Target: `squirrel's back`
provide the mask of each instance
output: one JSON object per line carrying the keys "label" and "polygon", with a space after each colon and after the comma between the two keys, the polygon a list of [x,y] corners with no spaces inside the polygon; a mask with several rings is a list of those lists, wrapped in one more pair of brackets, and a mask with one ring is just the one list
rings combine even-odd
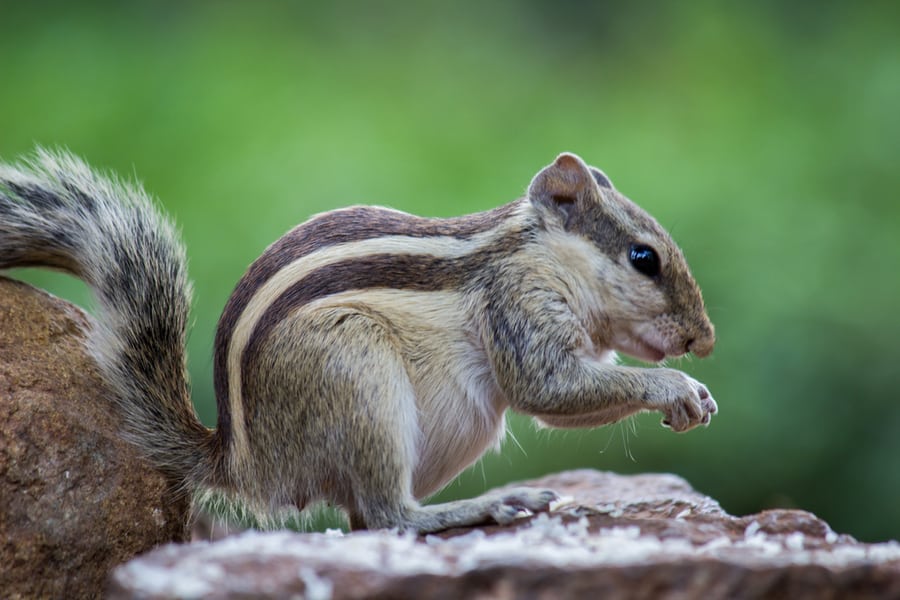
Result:
{"label": "squirrel's back", "polygon": [[[382,207],[359,206],[331,211],[314,217],[294,228],[270,246],[250,267],[238,283],[221,316],[215,340],[214,379],[219,415],[218,429],[227,441],[232,466],[244,465],[252,471],[252,447],[261,445],[249,433],[255,430],[258,439],[263,433],[253,414],[266,409],[263,400],[271,386],[253,384],[260,369],[268,368],[273,356],[272,337],[286,321],[296,320],[299,312],[328,304],[366,306],[391,321],[396,333],[414,320],[408,310],[427,312],[424,307],[435,303],[430,291],[463,292],[467,286],[465,279],[476,279],[500,248],[509,249],[501,243],[504,236],[519,243],[528,236],[524,233],[530,213],[527,201],[523,199],[484,212],[453,218],[425,218]],[[402,316],[376,300],[376,291],[414,294],[402,302]],[[430,311],[441,315],[442,322],[421,323],[413,328],[431,326],[445,331],[450,315],[440,311]],[[433,359],[442,352],[429,354],[421,345],[409,351]],[[420,402],[427,395],[418,389]],[[484,435],[494,439],[493,429]]]}

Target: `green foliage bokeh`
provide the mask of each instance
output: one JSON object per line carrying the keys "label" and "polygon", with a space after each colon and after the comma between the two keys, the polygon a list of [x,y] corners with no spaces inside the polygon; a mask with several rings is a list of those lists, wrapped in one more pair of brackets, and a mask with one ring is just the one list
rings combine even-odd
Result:
{"label": "green foliage bokeh", "polygon": [[[217,317],[244,268],[274,239],[315,212],[356,203],[378,203],[425,215],[446,216],[490,208],[520,196],[532,175],[562,150],[575,151],[610,174],[617,187],[654,214],[682,246],[704,291],[720,340],[713,358],[676,364],[709,385],[721,407],[710,428],[680,436],[659,428],[657,414],[591,432],[536,431],[523,417],[510,419],[516,440],[463,475],[439,497],[467,497],[496,484],[581,465],[625,472],[676,472],[738,514],[776,506],[811,509],[838,529],[869,541],[900,537],[900,410],[898,364],[900,277],[900,36],[898,3],[603,3],[572,0],[553,2],[483,3],[0,2],[0,157],[10,160],[40,145],[67,147],[96,166],[140,178],[184,230],[196,292],[189,352],[194,399],[204,421],[215,423],[215,404],[211,384],[211,347]],[[25,277],[75,301],[87,302],[84,286],[67,278],[29,271]]]}

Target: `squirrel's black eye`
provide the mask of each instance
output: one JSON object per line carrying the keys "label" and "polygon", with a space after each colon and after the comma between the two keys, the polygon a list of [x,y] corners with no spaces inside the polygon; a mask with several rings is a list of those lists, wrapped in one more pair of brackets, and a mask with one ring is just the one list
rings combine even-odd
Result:
{"label": "squirrel's black eye", "polygon": [[634,268],[641,273],[649,277],[654,278],[659,275],[661,266],[659,257],[655,250],[651,247],[643,244],[634,244],[630,247],[629,256],[629,261]]}

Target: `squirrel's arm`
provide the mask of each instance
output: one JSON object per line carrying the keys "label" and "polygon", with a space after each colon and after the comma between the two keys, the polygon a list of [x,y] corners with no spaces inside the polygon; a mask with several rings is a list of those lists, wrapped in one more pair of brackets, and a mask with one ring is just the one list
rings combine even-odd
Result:
{"label": "squirrel's arm", "polygon": [[[513,410],[536,417],[543,423],[558,427],[596,426],[614,422],[642,410],[661,410],[665,415],[664,422],[678,432],[708,422],[710,414],[716,411],[715,403],[704,386],[677,370],[661,368],[645,369],[611,364],[602,358],[609,349],[599,348],[571,310],[562,294],[525,275],[526,284],[517,295],[494,289],[492,295],[505,301],[487,305],[487,332],[485,341],[495,375]],[[501,278],[499,282],[523,280],[515,278]]]}

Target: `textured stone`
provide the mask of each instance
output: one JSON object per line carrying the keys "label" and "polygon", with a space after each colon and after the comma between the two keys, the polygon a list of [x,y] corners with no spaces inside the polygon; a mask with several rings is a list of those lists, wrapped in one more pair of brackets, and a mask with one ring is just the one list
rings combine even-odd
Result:
{"label": "textured stone", "polygon": [[119,422],[104,397],[107,392],[92,361],[83,352],[84,335],[91,321],[80,309],[22,283],[0,278],[0,589],[4,598],[31,597],[97,597],[102,591],[111,568],[163,542],[184,540],[186,536],[187,501],[173,499],[163,476],[137,457],[130,447],[118,439]]}
{"label": "textured stone", "polygon": [[114,570],[110,591],[112,598],[164,598],[187,597],[232,598],[265,597],[350,598],[797,598],[900,598],[900,543],[860,544],[848,536],[835,534],[827,524],[805,511],[776,510],[739,518],[726,514],[715,501],[694,491],[683,479],[670,475],[623,476],[581,469],[527,483],[555,489],[570,498],[554,506],[552,513],[523,518],[513,525],[454,530],[424,537],[380,531],[347,534],[243,533],[213,542],[166,546]]}

